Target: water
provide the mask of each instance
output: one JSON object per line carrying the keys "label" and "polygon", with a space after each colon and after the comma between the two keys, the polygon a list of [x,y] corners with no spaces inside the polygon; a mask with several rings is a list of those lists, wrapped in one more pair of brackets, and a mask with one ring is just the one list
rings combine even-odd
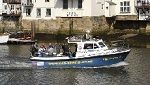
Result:
{"label": "water", "polygon": [[129,63],[128,65],[123,67],[103,68],[68,68],[62,69],[64,68],[58,69],[60,68],[38,69],[29,68],[31,67],[29,57],[30,57],[29,50],[30,45],[0,45],[0,68],[1,66],[0,75],[0,85],[150,85],[150,61],[149,63],[150,57],[150,49],[148,48],[133,48],[128,56],[125,61]]}

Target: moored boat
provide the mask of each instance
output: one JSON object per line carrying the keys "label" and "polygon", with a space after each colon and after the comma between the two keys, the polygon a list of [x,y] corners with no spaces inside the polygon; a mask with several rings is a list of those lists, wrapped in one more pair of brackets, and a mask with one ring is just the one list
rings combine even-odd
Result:
{"label": "moored boat", "polygon": [[8,44],[30,44],[34,43],[34,40],[32,40],[31,34],[32,33],[28,32],[18,31],[20,32],[13,33],[11,34],[8,40]]}
{"label": "moored boat", "polygon": [[[70,44],[74,47],[74,51],[70,51],[72,50],[70,48],[67,52],[63,51],[63,53],[54,53],[53,55],[49,55],[49,52],[45,51],[44,53],[45,54],[41,56],[41,53],[32,52],[32,54],[30,60],[32,61],[33,65],[38,66],[54,68],[61,68],[65,67],[66,68],[75,67],[79,68],[86,67],[95,67],[108,66],[119,63],[120,62],[124,61],[128,54],[129,54],[130,50],[129,48],[125,47],[121,47],[111,48],[111,49],[107,46],[106,45],[102,39],[91,39],[87,40],[72,38],[73,39],[68,39],[68,44]],[[62,47],[63,50],[65,50],[64,47]]]}
{"label": "moored boat", "polygon": [[9,34],[5,33],[7,34],[1,34],[0,37],[0,44],[6,44],[7,43],[9,38]]}

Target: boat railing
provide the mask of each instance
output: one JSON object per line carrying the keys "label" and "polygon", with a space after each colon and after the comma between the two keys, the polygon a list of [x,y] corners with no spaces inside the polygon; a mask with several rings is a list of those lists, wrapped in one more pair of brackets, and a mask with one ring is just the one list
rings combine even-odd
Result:
{"label": "boat railing", "polygon": [[123,40],[117,40],[115,41],[111,41],[110,43],[111,47],[116,47],[120,49],[129,49],[129,44],[128,44]]}
{"label": "boat railing", "polygon": [[84,38],[84,36],[78,36],[80,37],[76,36],[72,36],[74,37],[69,37],[65,38],[68,40],[68,43],[75,43],[88,41],[97,41],[101,39],[91,38],[93,37],[88,38]]}

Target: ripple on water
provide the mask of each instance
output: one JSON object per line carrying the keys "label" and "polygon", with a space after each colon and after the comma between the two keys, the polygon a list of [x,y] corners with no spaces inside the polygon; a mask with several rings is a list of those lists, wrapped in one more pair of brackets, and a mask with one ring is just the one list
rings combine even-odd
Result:
{"label": "ripple on water", "polygon": [[[30,68],[28,69],[24,68],[20,69],[1,69],[0,72],[0,85],[48,85],[149,85],[150,83],[150,77],[149,79],[150,73],[150,61],[149,63],[150,57],[150,49],[144,48],[133,48],[125,61],[129,63],[129,65],[123,67],[105,68],[70,68],[62,69],[64,68],[58,69],[60,68],[38,69],[34,69]],[[12,65],[17,66],[15,65],[20,65],[20,67],[24,67],[30,65],[29,54],[28,55],[29,50],[29,46],[24,45],[22,46],[9,46],[3,47],[3,51],[1,47],[0,49],[0,66],[5,65]]]}

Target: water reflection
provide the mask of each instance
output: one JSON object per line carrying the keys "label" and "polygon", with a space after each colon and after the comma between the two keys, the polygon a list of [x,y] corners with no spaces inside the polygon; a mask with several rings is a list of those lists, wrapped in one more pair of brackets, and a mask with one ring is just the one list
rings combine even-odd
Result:
{"label": "water reflection", "polygon": [[[128,76],[126,71],[122,70],[124,69],[118,69],[114,68],[112,69],[57,69],[49,70],[51,69],[47,70],[38,70],[34,76],[37,81],[36,84],[45,84],[43,83],[55,84],[60,85],[58,84],[65,85],[104,85],[112,83],[113,85],[117,85],[117,84],[119,85],[125,82],[126,82],[127,84],[128,78],[125,78],[124,80],[125,75],[126,77]],[[119,81],[118,79],[119,77]],[[122,82],[123,80],[124,82]],[[37,79],[38,78],[40,79]]]}
{"label": "water reflection", "polygon": [[111,68],[113,69],[43,69],[39,70],[35,69],[25,70],[1,70],[0,73],[0,84],[3,85],[38,85],[104,85],[108,84],[117,85],[123,85],[124,83],[128,83],[128,74],[123,68],[121,69]]}
{"label": "water reflection", "polygon": [[34,70],[35,73],[34,76],[33,76],[36,81],[36,85],[50,84],[51,85],[52,84],[57,85],[61,84],[62,85],[74,85],[74,82],[75,78],[74,80],[75,73],[74,75],[75,71],[76,70],[70,69],[51,69],[47,70]]}
{"label": "water reflection", "polygon": [[7,50],[9,50],[9,54],[7,55],[11,56],[16,57],[29,58],[30,56],[30,45],[8,45],[9,49]]}
{"label": "water reflection", "polygon": [[29,76],[33,74],[32,73],[31,70],[0,70],[0,77],[1,75],[0,80],[0,84],[3,85],[31,85],[32,83],[32,78]]}
{"label": "water reflection", "polygon": [[132,84],[137,85],[145,85],[150,84],[150,77],[149,79],[150,75],[150,61],[149,63],[150,57],[149,58],[150,54],[150,49],[146,48],[136,48],[132,49],[132,51],[129,55],[126,60],[130,63],[129,64],[125,69],[128,71],[130,79],[130,82],[132,82]]}
{"label": "water reflection", "polygon": [[127,76],[128,78],[128,73],[122,68],[116,68],[118,69],[114,68],[108,68],[104,69],[100,68],[102,69],[86,69],[79,71],[79,72],[76,78],[78,83],[76,84],[79,85],[110,85],[108,84],[115,85],[123,85],[124,83],[128,83],[128,79]]}
{"label": "water reflection", "polygon": [[9,54],[9,49],[8,51],[9,47],[6,45],[0,45],[0,57],[2,57]]}
{"label": "water reflection", "polygon": [[31,46],[27,45],[0,45],[0,69],[10,69],[14,68],[12,69],[17,68],[23,68],[30,67],[32,66],[28,63],[29,61],[30,53],[29,55],[30,51],[29,53],[29,47]]}

